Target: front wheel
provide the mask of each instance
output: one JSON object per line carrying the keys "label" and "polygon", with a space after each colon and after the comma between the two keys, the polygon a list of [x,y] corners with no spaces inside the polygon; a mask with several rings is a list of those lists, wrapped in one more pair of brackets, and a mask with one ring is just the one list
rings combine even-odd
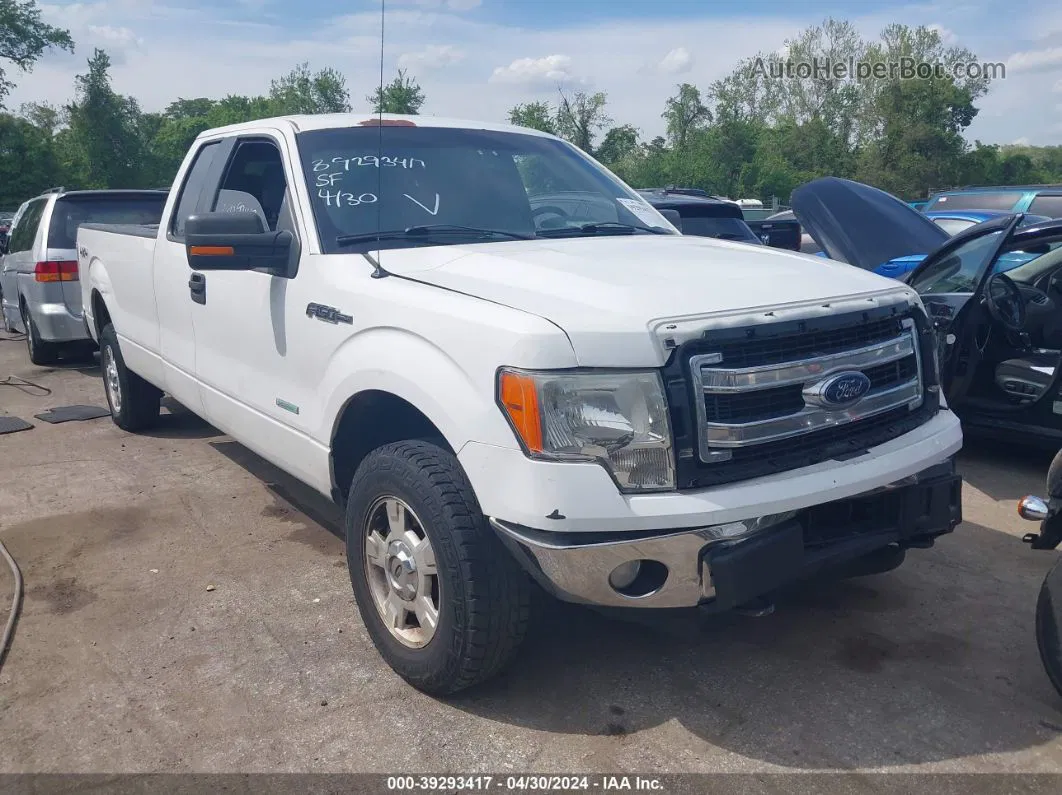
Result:
{"label": "front wheel", "polygon": [[160,413],[162,392],[154,386],[127,368],[124,362],[113,325],[109,324],[100,333],[100,361],[107,400],[114,423],[127,432],[135,432],[149,427],[157,421]]}
{"label": "front wheel", "polygon": [[1037,643],[1042,662],[1049,678],[1058,693],[1062,696],[1062,560],[1059,560],[1048,573],[1041,587],[1037,604],[1036,617],[1036,631]]}
{"label": "front wheel", "polygon": [[351,485],[345,520],[348,568],[359,611],[372,640],[388,664],[411,685],[429,694],[448,695],[483,681],[500,671],[515,653],[526,632],[530,615],[531,581],[488,526],[469,483],[454,455],[430,442],[414,440],[388,444],[370,453],[357,469]]}

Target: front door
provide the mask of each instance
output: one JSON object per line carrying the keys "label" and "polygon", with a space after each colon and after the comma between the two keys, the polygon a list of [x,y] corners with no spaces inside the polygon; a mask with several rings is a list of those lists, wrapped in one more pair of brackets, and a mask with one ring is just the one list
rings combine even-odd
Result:
{"label": "front door", "polygon": [[304,293],[307,279],[299,277],[307,235],[292,209],[293,194],[289,189],[295,175],[283,153],[286,145],[282,138],[259,135],[234,140],[229,158],[215,186],[207,212],[248,211],[258,214],[263,231],[289,230],[295,239],[286,272],[269,272],[264,270],[191,272],[191,278],[198,281],[189,295],[196,345],[196,371],[207,419],[256,452],[328,495],[327,448],[311,439],[311,386],[297,378],[300,360],[311,354],[291,345],[299,336],[292,331],[313,322],[307,315],[307,305],[315,299]]}
{"label": "front door", "polygon": [[180,403],[200,416],[206,415],[196,374],[196,348],[192,312],[193,306],[189,298],[189,283],[193,274],[188,264],[185,242],[185,225],[189,216],[202,211],[208,201],[212,200],[213,191],[207,187],[216,185],[227,153],[231,148],[230,140],[204,142],[196,152],[185,174],[165,236],[160,235],[155,245],[153,277],[158,317],[158,339],[160,379],[168,393]]}

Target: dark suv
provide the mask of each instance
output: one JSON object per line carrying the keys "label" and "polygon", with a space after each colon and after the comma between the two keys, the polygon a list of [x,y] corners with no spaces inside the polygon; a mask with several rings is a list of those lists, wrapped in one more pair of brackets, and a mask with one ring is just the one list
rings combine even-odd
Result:
{"label": "dark suv", "polygon": [[[681,230],[685,235],[703,236],[782,248],[799,249],[799,225],[795,222],[770,223],[761,221],[750,223],[745,220],[742,209],[737,203],[711,195],[702,190],[689,188],[652,188],[637,191],[657,210],[674,210],[681,218]],[[753,223],[760,228],[754,231]]]}

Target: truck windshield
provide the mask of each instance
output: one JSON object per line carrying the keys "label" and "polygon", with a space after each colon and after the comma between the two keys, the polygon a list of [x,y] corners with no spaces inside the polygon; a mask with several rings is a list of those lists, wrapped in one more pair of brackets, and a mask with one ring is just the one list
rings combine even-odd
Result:
{"label": "truck windshield", "polygon": [[166,192],[121,193],[67,194],[57,200],[52,212],[47,243],[49,248],[66,249],[76,249],[77,228],[84,223],[129,224],[159,224],[167,197]]}
{"label": "truck windshield", "polygon": [[636,193],[569,144],[552,138],[520,133],[453,128],[390,126],[349,128],[308,131],[298,134],[298,146],[323,251],[330,253],[432,245],[484,243],[534,238],[579,237],[618,234],[677,234],[671,225]]}

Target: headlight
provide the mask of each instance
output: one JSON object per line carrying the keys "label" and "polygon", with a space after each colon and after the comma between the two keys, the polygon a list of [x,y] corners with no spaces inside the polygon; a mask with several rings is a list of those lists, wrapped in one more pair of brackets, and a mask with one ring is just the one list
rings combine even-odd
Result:
{"label": "headlight", "polygon": [[499,372],[498,391],[499,402],[528,453],[532,458],[572,461],[597,461],[606,467],[623,491],[643,491],[673,489],[675,485],[672,439],[661,377],[655,372],[589,373],[564,373],[534,372],[504,368]]}

